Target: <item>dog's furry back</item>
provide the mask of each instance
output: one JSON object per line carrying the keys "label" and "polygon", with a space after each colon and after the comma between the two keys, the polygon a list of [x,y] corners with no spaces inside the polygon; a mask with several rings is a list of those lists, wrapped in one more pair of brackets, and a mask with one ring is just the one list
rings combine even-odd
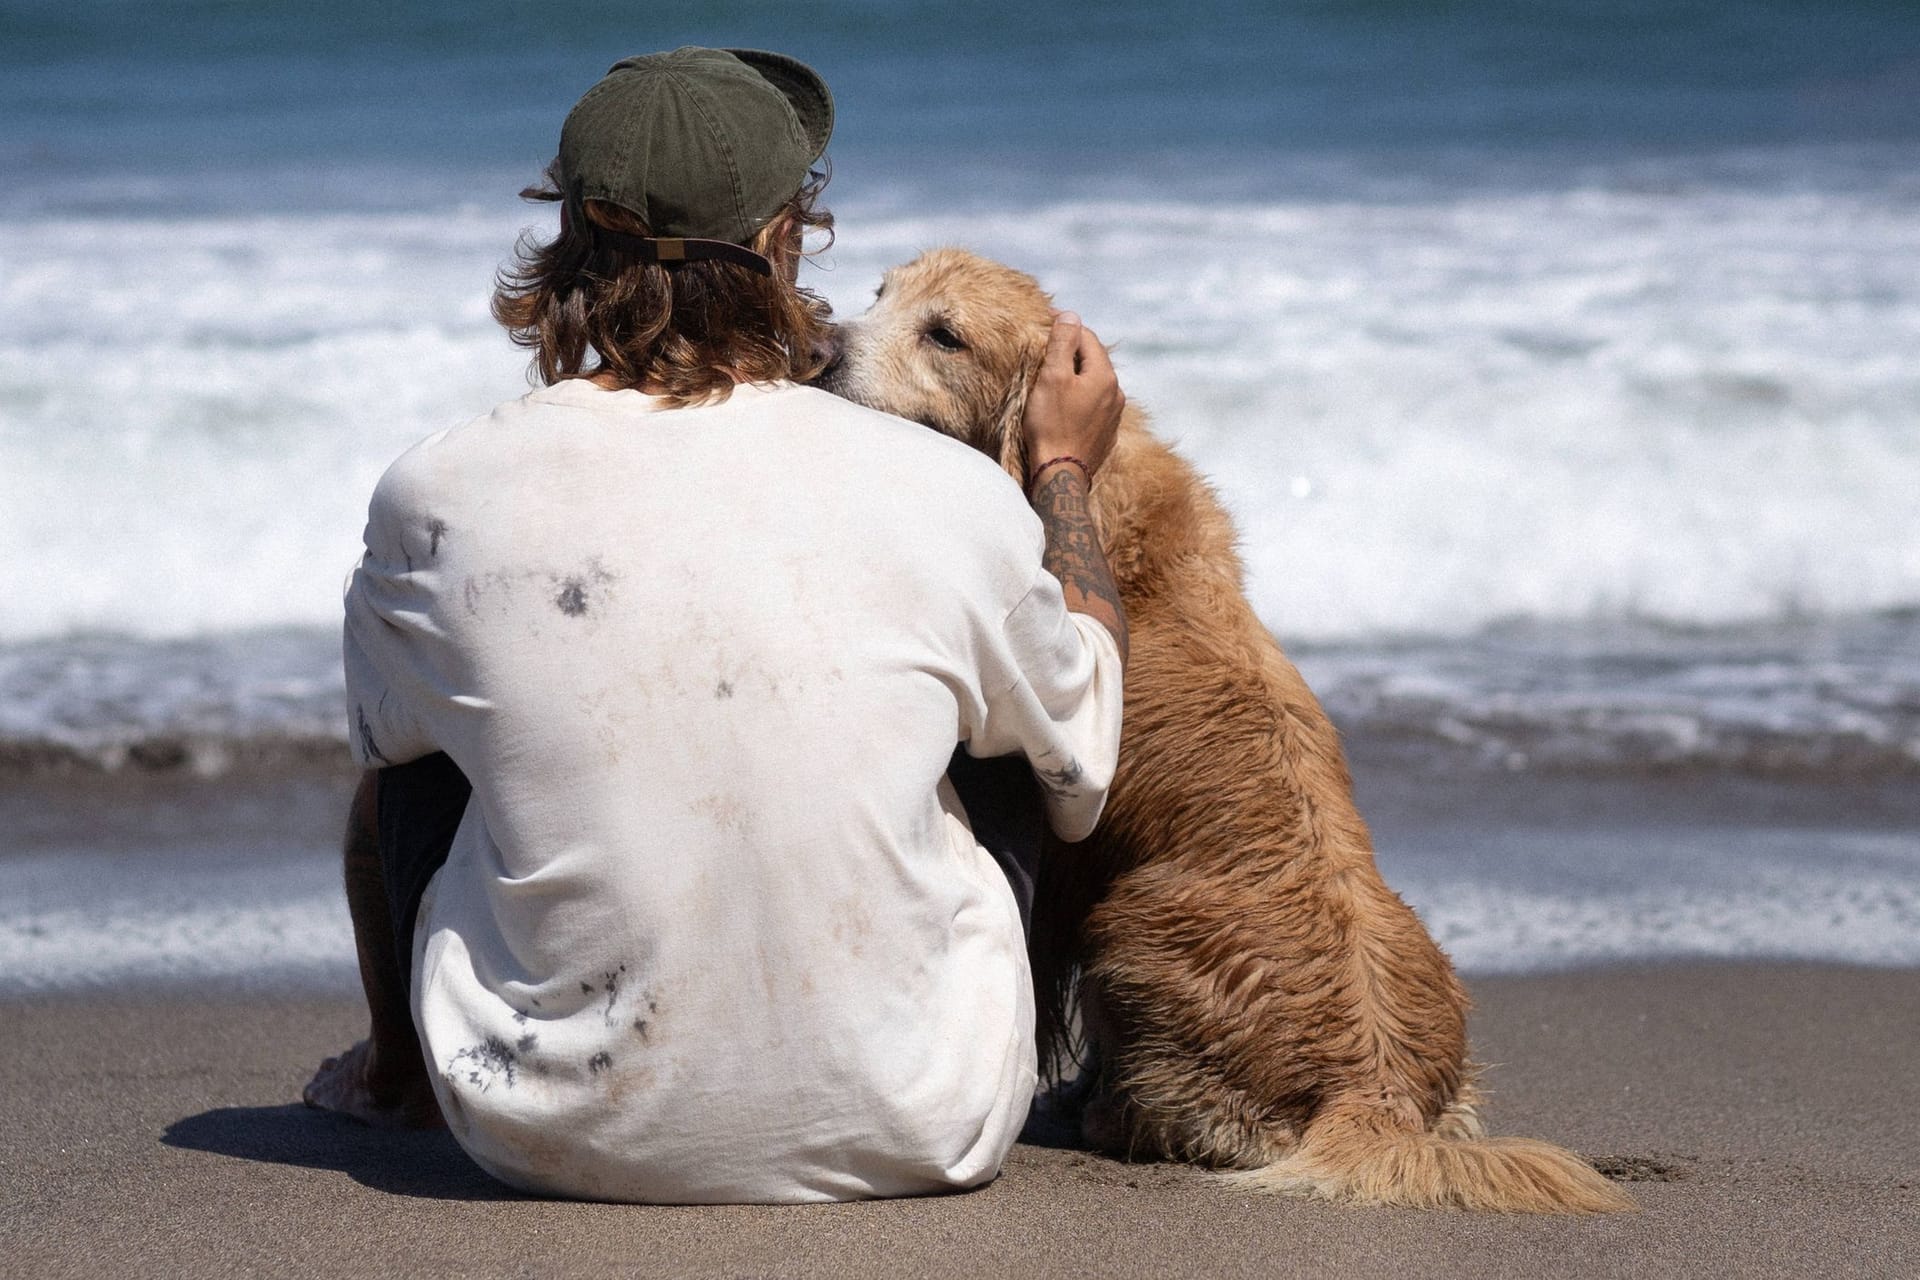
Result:
{"label": "dog's furry back", "polygon": [[1514,1210],[1617,1209],[1624,1198],[1585,1164],[1546,1143],[1481,1139],[1467,1074],[1466,997],[1440,947],[1379,876],[1333,725],[1246,601],[1230,521],[1203,480],[1148,432],[1136,413],[1095,488],[1096,507],[1129,616],[1131,637],[1121,765],[1101,828],[1089,843],[1054,848],[1043,870],[1035,937],[1067,942],[1037,954],[1050,1050],[1064,1033],[1064,997],[1077,967],[1082,1013],[1102,1055],[1100,1089],[1088,1118],[1089,1136],[1112,1148],[1244,1170],[1241,1180],[1271,1189],[1388,1203]]}

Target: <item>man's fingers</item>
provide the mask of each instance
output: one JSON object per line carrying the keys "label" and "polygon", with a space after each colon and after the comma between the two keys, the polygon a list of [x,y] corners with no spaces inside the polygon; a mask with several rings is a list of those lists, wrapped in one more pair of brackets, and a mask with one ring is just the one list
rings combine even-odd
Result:
{"label": "man's fingers", "polygon": [[1075,352],[1079,344],[1083,328],[1079,317],[1071,312],[1061,312],[1056,315],[1048,340],[1044,361],[1045,365],[1057,368],[1063,364],[1068,372],[1073,371]]}
{"label": "man's fingers", "polygon": [[1107,350],[1094,331],[1082,325],[1079,330],[1080,336],[1076,347],[1080,372],[1084,375],[1107,378],[1114,376]]}

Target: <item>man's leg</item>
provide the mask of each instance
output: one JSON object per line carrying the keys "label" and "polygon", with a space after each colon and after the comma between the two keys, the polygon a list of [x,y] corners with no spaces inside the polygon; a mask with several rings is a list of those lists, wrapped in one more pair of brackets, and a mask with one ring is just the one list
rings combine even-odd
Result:
{"label": "man's leg", "polygon": [[1026,758],[1018,754],[988,759],[975,759],[961,746],[950,760],[948,777],[967,815],[976,840],[994,859],[1006,875],[1019,907],[1023,929],[1030,932],[1040,854],[1047,832],[1043,794]]}
{"label": "man's leg", "polygon": [[[967,754],[963,746],[950,761],[949,778],[967,813],[977,841],[992,855],[1005,874],[1019,904],[1023,926],[1031,937],[1034,896],[1040,857],[1048,836],[1043,795],[1025,757],[1017,755],[978,761]],[[1047,1147],[1089,1149],[1082,1132],[1082,1112],[1097,1090],[1100,1063],[1091,1047],[1074,1078],[1060,1082],[1036,1096],[1020,1136],[1022,1143]]]}
{"label": "man's leg", "polygon": [[352,804],[344,846],[344,881],[370,1019],[370,1036],[338,1057],[326,1059],[302,1095],[310,1106],[343,1113],[383,1127],[421,1127],[441,1123],[411,1016],[410,1001],[411,935],[420,895],[434,871],[444,862],[469,792],[465,779],[445,756],[435,756],[416,763],[364,774]]}

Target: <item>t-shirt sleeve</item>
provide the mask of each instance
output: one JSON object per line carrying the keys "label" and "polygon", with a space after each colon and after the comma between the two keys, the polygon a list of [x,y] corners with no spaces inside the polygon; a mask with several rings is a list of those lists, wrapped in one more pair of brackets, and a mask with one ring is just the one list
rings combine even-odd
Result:
{"label": "t-shirt sleeve", "polygon": [[1075,842],[1091,834],[1100,816],[1117,765],[1122,705],[1122,664],[1115,639],[1099,621],[1067,610],[1059,582],[1042,567],[1029,590],[1006,617],[988,663],[978,723],[967,727],[967,751],[978,758],[1024,752],[1044,790],[1050,826],[1061,839]]}
{"label": "t-shirt sleeve", "polygon": [[370,503],[363,558],[348,577],[344,592],[343,663],[346,687],[349,740],[354,760],[364,768],[379,768],[406,763],[444,748],[435,740],[425,714],[432,703],[429,690],[435,682],[429,666],[437,631],[432,621],[430,575],[420,572],[428,548],[413,546],[420,521],[409,518],[414,504],[403,458],[383,479]]}

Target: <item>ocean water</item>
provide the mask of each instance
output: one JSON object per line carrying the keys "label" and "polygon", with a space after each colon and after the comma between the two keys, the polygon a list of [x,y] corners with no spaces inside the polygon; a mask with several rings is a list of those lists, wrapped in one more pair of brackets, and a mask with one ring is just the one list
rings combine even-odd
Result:
{"label": "ocean water", "polygon": [[[806,277],[841,310],[859,310],[885,268],[935,244],[965,244],[1026,269],[1112,341],[1128,393],[1215,482],[1240,522],[1253,600],[1362,754],[1419,772],[1600,778],[1688,772],[1813,782],[1920,779],[1920,114],[1920,11],[1908,4],[1763,0],[1222,3],[1193,14],[1135,0],[1101,6],[1100,21],[1004,0],[957,6],[898,0],[628,6],[350,2],[325,6],[0,0],[0,780],[68,770],[222,776],[241,766],[332,767],[344,741],[334,628],[367,497],[384,464],[413,441],[526,389],[524,363],[486,316],[487,289],[518,234],[554,216],[513,198],[549,158],[564,109],[617,55],[687,42],[783,48],[821,68],[839,99],[830,194],[840,233]],[[1849,892],[1908,884],[1870,857],[1836,865],[1829,846],[1797,871],[1834,883],[1833,955],[1914,959]],[[1750,903],[1697,932],[1750,951],[1788,933]],[[1446,901],[1489,902],[1520,885],[1515,865],[1479,867]],[[1659,950],[1627,915],[1580,927],[1637,955]],[[1595,896],[1547,883],[1535,914],[1573,919]]]}
{"label": "ocean water", "polygon": [[[1393,774],[1363,770],[1359,796],[1371,822],[1381,870],[1466,974],[1525,973],[1598,965],[1761,957],[1871,965],[1920,965],[1920,796],[1891,786],[1814,787],[1725,778],[1690,787],[1611,779],[1458,778],[1399,786]],[[336,850],[346,791],[338,779],[295,778],[240,787],[230,780],[86,782],[35,796],[0,787],[0,819],[14,844],[0,860],[0,996],[184,985],[200,991],[309,989],[354,994],[359,984]]]}

